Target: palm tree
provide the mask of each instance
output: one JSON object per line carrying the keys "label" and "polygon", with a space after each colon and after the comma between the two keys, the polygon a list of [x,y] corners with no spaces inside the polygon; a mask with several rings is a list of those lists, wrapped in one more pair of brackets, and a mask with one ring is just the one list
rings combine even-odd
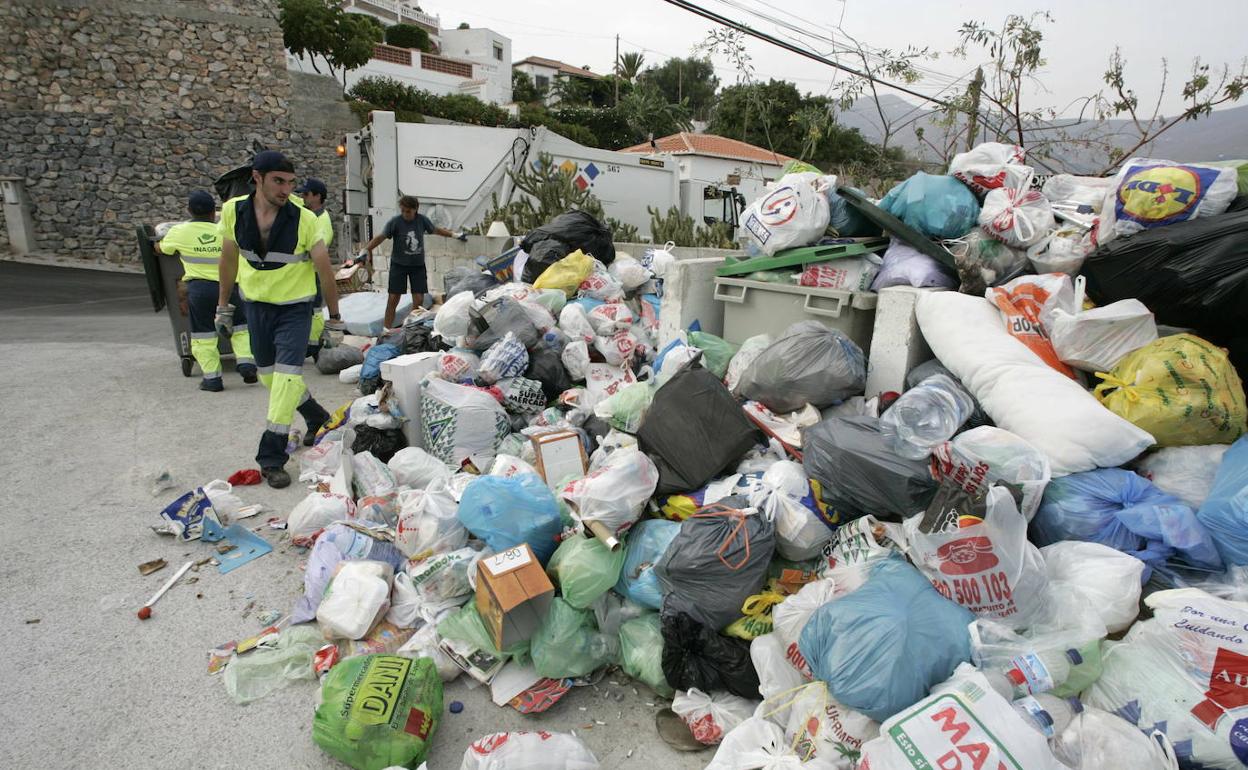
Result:
{"label": "palm tree", "polygon": [[616,73],[621,77],[630,83],[634,82],[636,78],[641,72],[644,65],[644,54],[640,52],[627,52],[619,55],[616,65]]}
{"label": "palm tree", "polygon": [[619,107],[636,140],[641,141],[648,136],[659,137],[681,131],[689,130],[691,125],[686,101],[676,104],[668,103],[662,93],[654,85],[643,82],[641,86],[634,89],[620,100]]}

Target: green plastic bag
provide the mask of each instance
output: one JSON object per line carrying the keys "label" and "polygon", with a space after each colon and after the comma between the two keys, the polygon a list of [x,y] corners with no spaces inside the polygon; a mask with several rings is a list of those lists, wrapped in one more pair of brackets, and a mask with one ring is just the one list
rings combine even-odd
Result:
{"label": "green plastic bag", "polygon": [[304,679],[313,680],[317,677],[313,667],[315,652],[327,643],[316,624],[290,627],[281,632],[275,648],[259,648],[246,655],[233,658],[223,674],[223,681],[228,694],[238,705],[250,703],[286,686],[291,681]]}
{"label": "green plastic bag", "polygon": [[389,655],[365,655],[345,659],[333,667],[323,679],[320,704],[315,711],[312,734],[314,742],[328,754],[357,770],[380,770],[397,765],[415,767],[423,761],[443,708],[443,686],[433,661],[427,658],[412,659]]}
{"label": "green plastic bag", "polygon": [[688,335],[689,344],[703,351],[703,363],[706,368],[722,380],[726,374],[729,365],[740,346],[729,342],[709,333],[697,331],[690,331]]}
{"label": "green plastic bag", "polygon": [[476,606],[475,599],[471,599],[454,614],[447,617],[438,624],[437,632],[440,637],[468,643],[497,657],[509,656],[522,664],[526,660],[529,650],[529,640],[518,642],[506,651],[499,651],[495,646]]}
{"label": "green plastic bag", "polygon": [[620,634],[622,653],[622,667],[627,674],[651,687],[658,694],[668,698],[674,695],[674,690],[668,683],[663,673],[662,666],[663,640],[659,613],[652,613],[627,621],[621,625]]}
{"label": "green plastic bag", "polygon": [[595,405],[595,415],[607,421],[614,428],[630,434],[636,434],[654,397],[654,390],[648,382],[640,382],[624,386],[616,393]]}
{"label": "green plastic bag", "polygon": [[546,568],[547,573],[560,589],[563,599],[575,608],[582,609],[587,608],[618,581],[626,553],[623,547],[613,552],[595,538],[572,537],[563,541],[556,550]]}
{"label": "green plastic bag", "polygon": [[619,638],[598,633],[592,611],[576,609],[558,596],[552,602],[550,611],[543,625],[530,641],[533,665],[539,676],[556,679],[581,677],[602,666],[615,661],[619,653]]}

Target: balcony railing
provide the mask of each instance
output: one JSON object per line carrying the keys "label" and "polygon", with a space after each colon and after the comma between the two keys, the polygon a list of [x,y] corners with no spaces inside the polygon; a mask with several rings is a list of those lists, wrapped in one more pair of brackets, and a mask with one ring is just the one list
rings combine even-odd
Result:
{"label": "balcony railing", "polygon": [[473,64],[453,60],[432,54],[421,54],[420,65],[422,69],[453,75],[468,79],[473,78]]}
{"label": "balcony railing", "polygon": [[407,66],[412,66],[412,49],[397,47],[385,44],[375,44],[372,58],[381,61]]}

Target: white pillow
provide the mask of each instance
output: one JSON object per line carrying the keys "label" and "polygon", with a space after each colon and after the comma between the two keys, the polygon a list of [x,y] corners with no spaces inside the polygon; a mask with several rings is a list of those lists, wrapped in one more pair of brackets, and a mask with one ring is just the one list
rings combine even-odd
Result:
{"label": "white pillow", "polygon": [[1048,456],[1054,477],[1101,467],[1115,467],[1130,461],[1155,442],[1154,437],[1106,409],[1076,382],[1056,371],[1006,331],[1000,312],[987,299],[953,292],[938,292],[921,295],[916,308],[917,321],[933,353],[975,396],[998,427],[1013,432]]}

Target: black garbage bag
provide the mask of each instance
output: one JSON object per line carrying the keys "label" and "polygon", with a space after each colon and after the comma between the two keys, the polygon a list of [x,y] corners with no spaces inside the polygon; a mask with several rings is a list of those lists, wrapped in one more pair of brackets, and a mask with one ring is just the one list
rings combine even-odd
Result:
{"label": "black garbage bag", "polygon": [[775,549],[775,523],[759,513],[746,514],[724,502],[705,507],[681,523],[678,533],[654,568],[664,597],[664,612],[682,612],[715,630],[722,629],[741,617],[743,604],[750,596],[759,593],[767,579],[768,567]]}
{"label": "black garbage bag", "polygon": [[777,414],[788,413],[802,408],[808,403],[820,408],[863,393],[866,376],[866,358],[858,345],[842,332],[828,327],[817,321],[802,321],[789,326],[781,337],[760,354],[744,371],[735,389],[737,395],[760,402]]}
{"label": "black garbage bag", "polygon": [[479,308],[471,308],[469,312],[469,323],[466,344],[475,351],[482,352],[512,331],[528,350],[533,348],[541,338],[541,334],[517,301],[509,297],[500,297]]}
{"label": "black garbage bag", "polygon": [[653,460],[660,473],[656,494],[660,495],[692,491],[700,488],[717,475],[736,464],[760,440],[759,432],[721,381],[695,361],[671,377],[658,389],[637,433],[640,448]]}
{"label": "black garbage bag", "polygon": [[409,445],[401,429],[378,429],[363,423],[354,427],[355,439],[351,448],[353,452],[358,453],[366,451],[370,452],[379,460],[384,463],[388,463],[395,453]]}
{"label": "black garbage bag", "polygon": [[459,266],[451,268],[443,277],[444,296],[448,298],[462,291],[471,291],[475,296],[479,297],[498,283],[491,274],[483,272],[479,269],[474,267]]}
{"label": "black garbage bag", "polygon": [[661,662],[664,677],[672,687],[683,690],[695,687],[705,692],[726,691],[738,696],[757,700],[761,697],[759,691],[759,679],[750,656],[750,643],[744,640],[722,635],[682,612],[668,613],[665,609],[661,616],[663,647]]}
{"label": "black garbage bag", "polygon": [[335,347],[322,349],[316,361],[316,367],[321,374],[336,374],[346,369],[363,363],[365,354],[361,349],[348,345],[339,345]]}
{"label": "black garbage bag", "polygon": [[937,359],[934,358],[917,366],[905,375],[905,384],[907,389],[912,388],[924,380],[935,375],[944,375],[959,385],[974,404],[971,416],[956,432],[960,433],[978,427],[995,425],[980,404],[955,375],[942,365]]}
{"label": "black garbage bag", "polygon": [[562,241],[548,239],[534,244],[534,252],[529,255],[522,274],[522,281],[531,284],[535,282],[543,272],[556,262],[562,259],[574,250]]}
{"label": "black garbage bag", "polygon": [[1159,227],[1109,241],[1091,254],[1082,266],[1089,297],[1099,305],[1127,298],[1139,299],[1152,311],[1158,324],[1194,330],[1201,337],[1229,349],[1231,361],[1241,373],[1248,372],[1248,211],[1238,211]]}
{"label": "black garbage bag", "polygon": [[432,352],[447,349],[441,340],[432,334],[432,319],[431,321],[406,324],[402,327],[402,340],[399,345],[404,354],[408,354],[424,352]]}
{"label": "black garbage bag", "polygon": [[583,211],[569,211],[560,214],[542,226],[530,231],[519,244],[532,261],[535,255],[543,255],[538,261],[544,261],[551,252],[547,246],[538,251],[538,245],[544,241],[557,241],[568,249],[552,261],[556,261],[579,249],[606,265],[615,261],[615,245],[612,235],[612,229]]}
{"label": "black garbage bag", "polygon": [[862,416],[841,418],[832,417],[802,430],[803,465],[807,475],[821,484],[821,499],[830,506],[826,519],[838,525],[868,514],[884,520],[897,521],[925,510],[938,488],[926,460],[909,460],[895,453],[879,429],[879,418]]}
{"label": "black garbage bag", "polygon": [[529,352],[529,364],[524,377],[541,382],[544,393],[548,401],[554,401],[565,391],[572,387],[572,380],[562,362],[560,355],[545,343],[539,341]]}

